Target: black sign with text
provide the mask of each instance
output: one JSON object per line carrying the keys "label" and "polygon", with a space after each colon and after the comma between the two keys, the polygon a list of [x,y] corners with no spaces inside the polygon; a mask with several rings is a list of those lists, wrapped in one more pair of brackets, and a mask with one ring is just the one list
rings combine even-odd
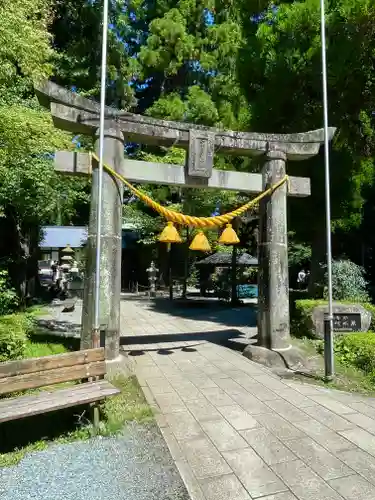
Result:
{"label": "black sign with text", "polygon": [[361,317],[360,313],[333,313],[333,332],[352,332],[361,331]]}

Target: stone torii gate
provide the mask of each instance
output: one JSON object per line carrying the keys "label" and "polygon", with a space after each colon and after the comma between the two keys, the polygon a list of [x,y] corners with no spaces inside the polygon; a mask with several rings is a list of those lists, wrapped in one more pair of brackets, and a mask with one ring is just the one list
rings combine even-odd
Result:
{"label": "stone torii gate", "polygon": [[[105,115],[104,161],[127,179],[134,182],[233,190],[251,194],[263,191],[283,178],[286,173],[286,160],[306,160],[317,154],[324,138],[323,130],[292,134],[267,134],[226,131],[191,124],[154,119],[106,107]],[[274,352],[287,354],[291,350],[290,335],[286,195],[304,197],[310,195],[310,179],[300,177],[290,177],[289,190],[286,183],[260,202],[259,253],[259,283],[258,334],[254,357],[273,359]],[[106,359],[115,359],[119,354],[120,330],[121,244],[123,189],[119,182],[104,170],[103,175],[102,242],[100,297],[100,328],[105,331]],[[95,136],[97,152],[99,147],[99,104],[67,90],[51,82],[46,82],[35,89],[40,103],[50,110],[55,127],[74,133]],[[91,347],[94,309],[95,256],[98,168],[92,171],[92,187],[90,216],[88,236],[88,254],[82,318],[81,348]],[[132,142],[180,147],[187,150],[187,165],[181,166],[124,159],[124,142]],[[216,149],[221,153],[265,158],[261,174],[219,170],[213,168],[213,158]],[[87,153],[67,152],[55,152],[55,169],[63,174],[91,175],[91,158]],[[330,140],[335,132],[335,128],[329,128]]]}

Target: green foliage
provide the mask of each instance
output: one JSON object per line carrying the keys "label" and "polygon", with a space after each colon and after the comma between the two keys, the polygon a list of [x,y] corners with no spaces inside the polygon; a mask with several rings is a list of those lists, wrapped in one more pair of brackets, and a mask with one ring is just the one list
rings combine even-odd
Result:
{"label": "green foliage", "polygon": [[10,287],[9,279],[7,271],[3,270],[4,271],[0,271],[0,316],[2,316],[14,312],[18,308],[19,304],[19,298],[14,288]]}
{"label": "green foliage", "polygon": [[343,336],[336,337],[334,347],[335,353],[340,361],[344,364],[351,365],[361,370],[375,382],[375,336],[374,332],[366,332],[368,333],[341,335]]}
{"label": "green foliage", "polygon": [[33,322],[29,315],[23,314],[14,314],[0,317],[0,362],[9,360],[18,359],[24,357],[26,350],[28,334],[30,333],[33,327]]}
{"label": "green foliage", "polygon": [[333,299],[341,301],[365,302],[369,301],[369,296],[367,292],[367,283],[364,277],[364,269],[349,260],[339,260],[337,261],[333,261],[332,266],[332,287]]}
{"label": "green foliage", "polygon": [[52,67],[49,61],[52,55],[51,36],[47,31],[47,27],[50,17],[52,1],[48,0],[3,0],[0,4],[0,83],[11,83],[19,74],[36,79],[45,78],[51,73]]}
{"label": "green foliage", "polygon": [[[297,337],[312,337],[311,325],[312,327],[311,318],[313,309],[318,306],[328,306],[328,302],[324,300],[300,299],[301,300],[296,300],[292,309],[291,328],[292,334]],[[375,307],[373,304],[366,302],[360,302],[360,305],[370,312],[371,316],[370,330],[375,330]],[[350,304],[354,301],[336,301],[340,304]]]}

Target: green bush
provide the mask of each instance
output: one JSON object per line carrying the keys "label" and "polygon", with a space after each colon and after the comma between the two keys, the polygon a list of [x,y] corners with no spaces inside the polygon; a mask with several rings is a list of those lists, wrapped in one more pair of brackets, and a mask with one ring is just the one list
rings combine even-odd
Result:
{"label": "green bush", "polygon": [[[364,269],[353,262],[349,260],[338,260],[332,262],[332,287],[333,299],[339,301],[343,300],[347,301],[362,302],[366,302],[370,299],[367,290],[367,283],[364,277]],[[328,299],[327,290],[325,290],[325,298]]]}
{"label": "green bush", "polygon": [[335,338],[334,350],[338,360],[344,364],[353,366],[361,370],[372,379],[375,380],[375,333],[372,332],[353,334],[342,335]]}
{"label": "green bush", "polygon": [[24,356],[26,348],[28,335],[32,330],[33,322],[30,316],[26,314],[14,314],[0,317],[0,362],[10,360],[22,358]]}
{"label": "green bush", "polygon": [[10,314],[16,310],[19,306],[19,298],[15,290],[9,286],[9,282],[8,275],[7,271],[3,270],[0,273],[0,315]]}
{"label": "green bush", "polygon": [[[311,315],[314,308],[321,305],[328,305],[328,301],[322,300],[306,299],[304,300],[296,300],[293,307],[291,307],[292,318],[291,319],[291,331],[294,336],[299,337],[312,337],[311,326]],[[367,302],[358,303],[371,313],[371,317],[370,330],[375,331],[375,305]],[[337,303],[344,304],[353,304],[354,301],[336,301]]]}

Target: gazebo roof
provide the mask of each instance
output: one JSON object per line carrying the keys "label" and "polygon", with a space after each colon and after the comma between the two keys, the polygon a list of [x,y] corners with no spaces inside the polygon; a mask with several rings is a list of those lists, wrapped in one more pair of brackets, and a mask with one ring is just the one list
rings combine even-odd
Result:
{"label": "gazebo roof", "polygon": [[[218,252],[203,259],[195,264],[199,266],[201,265],[220,266],[231,266],[232,261],[232,257],[231,253],[223,252]],[[238,266],[258,266],[258,259],[254,257],[247,253],[242,253],[244,254],[238,255],[237,253],[236,262]]]}

